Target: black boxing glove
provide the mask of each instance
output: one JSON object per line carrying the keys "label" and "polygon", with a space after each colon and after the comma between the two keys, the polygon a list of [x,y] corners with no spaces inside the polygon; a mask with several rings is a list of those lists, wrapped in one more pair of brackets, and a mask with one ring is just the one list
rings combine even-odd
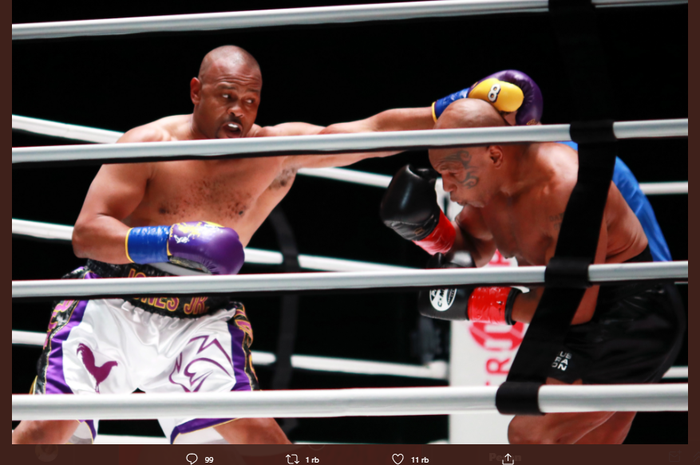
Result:
{"label": "black boxing glove", "polygon": [[[513,324],[512,313],[514,301],[521,292],[519,289],[510,287],[490,287],[462,286],[457,288],[425,290],[420,291],[418,299],[418,309],[423,316],[439,319],[461,321],[465,320],[498,324]],[[443,254],[438,254],[430,258],[426,268],[461,268],[474,266],[470,259],[466,260],[461,255],[469,255],[465,252],[457,253],[450,261]]]}
{"label": "black boxing glove", "polygon": [[415,243],[432,255],[449,251],[454,243],[456,233],[454,227],[444,214],[437,203],[437,198],[434,185],[436,178],[432,171],[427,169],[417,169],[407,164],[395,174],[382,200],[380,208],[380,216],[385,225],[393,230],[402,237]]}

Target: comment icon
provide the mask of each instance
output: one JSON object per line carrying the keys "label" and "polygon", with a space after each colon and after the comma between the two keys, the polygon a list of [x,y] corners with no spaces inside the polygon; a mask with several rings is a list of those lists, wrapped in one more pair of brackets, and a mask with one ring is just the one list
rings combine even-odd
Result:
{"label": "comment icon", "polygon": [[197,460],[198,460],[198,456],[194,453],[189,453],[186,457],[186,461],[189,462],[190,465],[194,465]]}

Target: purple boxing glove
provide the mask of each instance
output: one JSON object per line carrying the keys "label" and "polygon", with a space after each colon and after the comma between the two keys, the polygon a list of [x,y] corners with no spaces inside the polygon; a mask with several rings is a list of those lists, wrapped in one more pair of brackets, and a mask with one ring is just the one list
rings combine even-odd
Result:
{"label": "purple boxing glove", "polygon": [[536,83],[526,74],[516,70],[505,70],[493,74],[477,82],[470,87],[457,92],[437,101],[433,105],[433,114],[435,121],[452,102],[462,98],[476,98],[484,100],[490,103],[500,112],[506,113],[517,111],[516,118],[516,125],[530,125],[539,124],[543,109],[543,100],[541,92]]}
{"label": "purple boxing glove", "polygon": [[178,223],[171,226],[157,226],[139,227],[130,229],[126,238],[126,255],[132,262],[142,264],[161,262],[171,262],[178,265],[197,269],[214,274],[237,274],[244,262],[244,250],[237,233],[232,229],[209,222],[192,222]]}

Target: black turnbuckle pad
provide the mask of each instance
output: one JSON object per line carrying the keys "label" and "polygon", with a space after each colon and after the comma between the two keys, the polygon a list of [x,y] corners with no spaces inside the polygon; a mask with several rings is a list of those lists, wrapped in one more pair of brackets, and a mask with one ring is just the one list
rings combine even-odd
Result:
{"label": "black turnbuckle pad", "polygon": [[550,260],[545,270],[545,286],[553,288],[567,288],[586,289],[591,286],[589,279],[588,269],[590,264],[590,259],[583,257],[561,257],[553,256]]}
{"label": "black turnbuckle pad", "polygon": [[498,388],[496,396],[496,407],[501,414],[520,415],[544,415],[540,409],[538,399],[539,389],[543,383],[533,382],[528,382],[506,381]]}

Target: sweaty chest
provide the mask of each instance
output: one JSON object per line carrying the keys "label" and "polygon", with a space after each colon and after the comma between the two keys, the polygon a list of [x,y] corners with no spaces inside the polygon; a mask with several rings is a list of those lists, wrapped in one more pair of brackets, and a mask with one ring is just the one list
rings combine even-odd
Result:
{"label": "sweaty chest", "polygon": [[201,161],[187,162],[175,162],[159,168],[156,175],[149,183],[142,207],[149,216],[155,216],[166,222],[188,221],[193,218],[204,219],[232,227],[241,223],[246,223],[259,215],[259,210],[269,203],[277,203],[286,193],[291,182],[290,176],[285,177],[278,164],[261,160],[234,160],[229,162],[209,164]]}

